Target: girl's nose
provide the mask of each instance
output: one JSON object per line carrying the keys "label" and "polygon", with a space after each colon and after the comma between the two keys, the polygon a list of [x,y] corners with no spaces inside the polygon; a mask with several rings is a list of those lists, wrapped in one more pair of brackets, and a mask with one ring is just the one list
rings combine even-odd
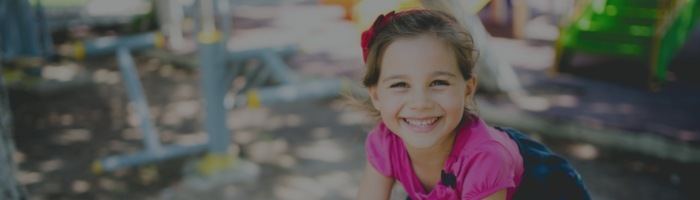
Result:
{"label": "girl's nose", "polygon": [[434,107],[434,103],[426,89],[415,89],[415,91],[411,92],[414,94],[409,96],[408,104],[409,108],[413,109],[414,110],[424,110],[431,109]]}

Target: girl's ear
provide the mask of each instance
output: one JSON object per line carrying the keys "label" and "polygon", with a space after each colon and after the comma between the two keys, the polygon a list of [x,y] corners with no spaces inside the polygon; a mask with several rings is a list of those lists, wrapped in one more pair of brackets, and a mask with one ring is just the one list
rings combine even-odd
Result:
{"label": "girl's ear", "polygon": [[474,95],[477,87],[477,78],[475,75],[471,75],[473,76],[468,80],[467,81],[466,89],[465,94],[465,98],[469,99],[469,97]]}
{"label": "girl's ear", "polygon": [[375,109],[379,110],[380,108],[378,97],[377,88],[376,86],[370,86],[372,87],[368,87],[368,90],[370,98],[372,104]]}

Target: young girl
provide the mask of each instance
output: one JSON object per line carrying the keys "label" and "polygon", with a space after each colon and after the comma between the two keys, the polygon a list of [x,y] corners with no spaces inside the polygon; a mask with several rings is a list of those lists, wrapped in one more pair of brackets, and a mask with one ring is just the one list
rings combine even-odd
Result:
{"label": "young girl", "polygon": [[363,83],[368,88],[371,104],[382,121],[369,133],[366,143],[367,163],[357,199],[388,199],[394,182],[399,181],[411,199],[511,199],[519,184],[524,171],[522,158],[518,150],[518,146],[506,133],[489,126],[472,112],[473,98],[477,85],[474,69],[476,56],[471,37],[452,17],[439,11],[421,10],[412,10],[396,13],[392,12],[379,17],[369,30],[365,31],[362,36],[363,54],[367,68]]}

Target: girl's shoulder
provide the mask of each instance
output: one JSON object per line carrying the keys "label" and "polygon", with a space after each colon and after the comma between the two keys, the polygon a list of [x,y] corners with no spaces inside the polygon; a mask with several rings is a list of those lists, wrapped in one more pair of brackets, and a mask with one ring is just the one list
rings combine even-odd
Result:
{"label": "girl's shoulder", "polygon": [[455,147],[458,148],[460,154],[467,154],[479,152],[488,152],[519,153],[517,143],[510,138],[507,133],[492,127],[487,124],[482,120],[476,117],[472,122],[462,127],[459,134],[456,136]]}
{"label": "girl's shoulder", "polygon": [[[452,156],[455,162],[460,165],[484,163],[478,160],[488,160],[491,162],[496,162],[513,166],[516,168],[522,168],[522,156],[520,155],[517,143],[511,139],[505,132],[489,126],[481,120],[477,118],[476,122],[468,126],[463,127],[460,133],[456,138],[455,145],[456,150]],[[460,166],[456,168],[464,168],[468,166]]]}
{"label": "girl's shoulder", "polygon": [[393,134],[390,134],[390,132],[388,128],[385,124],[380,122],[380,123],[375,126],[368,134],[366,143],[379,144],[388,144],[386,143],[392,142],[397,139]]}
{"label": "girl's shoulder", "polygon": [[391,161],[395,156],[396,152],[395,151],[401,147],[397,146],[398,139],[395,135],[390,133],[387,127],[382,123],[380,123],[372,130],[368,133],[365,143],[365,150],[367,161],[381,174],[388,177],[393,177],[393,169],[395,164]]}

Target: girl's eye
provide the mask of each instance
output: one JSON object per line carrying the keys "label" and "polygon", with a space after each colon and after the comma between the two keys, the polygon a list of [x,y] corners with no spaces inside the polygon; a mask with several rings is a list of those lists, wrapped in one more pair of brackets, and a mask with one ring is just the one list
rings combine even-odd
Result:
{"label": "girl's eye", "polygon": [[432,82],[431,82],[430,86],[446,86],[450,85],[449,82],[448,82],[444,80],[436,80]]}
{"label": "girl's eye", "polygon": [[406,88],[408,85],[404,82],[397,82],[399,83],[394,83],[389,86],[391,88]]}

